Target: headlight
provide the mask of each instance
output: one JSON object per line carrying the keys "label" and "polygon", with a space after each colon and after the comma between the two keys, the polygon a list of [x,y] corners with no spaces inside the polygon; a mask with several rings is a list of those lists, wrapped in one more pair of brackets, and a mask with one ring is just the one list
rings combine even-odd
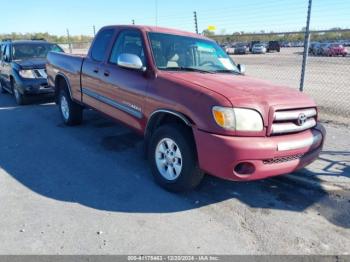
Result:
{"label": "headlight", "polygon": [[20,69],[19,74],[22,78],[28,78],[32,79],[37,77],[35,75],[33,71],[34,70],[21,70]]}
{"label": "headlight", "polygon": [[240,131],[253,131],[258,132],[263,130],[263,121],[261,115],[257,111],[249,109],[239,108],[235,108],[217,107],[217,106],[213,108],[213,115],[215,120],[218,125],[226,129]]}

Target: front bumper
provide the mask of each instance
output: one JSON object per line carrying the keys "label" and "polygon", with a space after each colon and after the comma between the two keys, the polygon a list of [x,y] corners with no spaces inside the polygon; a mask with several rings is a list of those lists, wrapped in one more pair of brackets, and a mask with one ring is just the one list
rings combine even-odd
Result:
{"label": "front bumper", "polygon": [[[196,142],[198,155],[199,165],[202,170],[213,175],[224,179],[238,181],[244,181],[257,180],[266,178],[290,173],[302,168],[316,160],[322,149],[326,135],[326,131],[322,125],[319,125],[315,128],[301,133],[271,137],[233,137],[217,135],[208,133],[195,129],[194,134]],[[236,168],[243,163],[248,163],[255,168],[248,174],[237,173]],[[312,141],[312,143],[304,143],[304,141]],[[285,145],[291,145],[290,149]],[[316,141],[315,137],[319,137]]]}
{"label": "front bumper", "polygon": [[16,80],[16,86],[20,92],[21,93],[25,95],[41,95],[39,94],[46,95],[54,95],[54,89],[48,85],[47,79],[18,79],[20,80]]}

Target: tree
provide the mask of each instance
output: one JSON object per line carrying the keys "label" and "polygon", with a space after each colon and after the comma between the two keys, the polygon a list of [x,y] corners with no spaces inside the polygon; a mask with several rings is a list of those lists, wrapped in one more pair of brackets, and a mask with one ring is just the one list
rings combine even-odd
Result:
{"label": "tree", "polygon": [[211,37],[215,36],[215,32],[208,30],[204,30],[202,33],[203,35],[207,37]]}

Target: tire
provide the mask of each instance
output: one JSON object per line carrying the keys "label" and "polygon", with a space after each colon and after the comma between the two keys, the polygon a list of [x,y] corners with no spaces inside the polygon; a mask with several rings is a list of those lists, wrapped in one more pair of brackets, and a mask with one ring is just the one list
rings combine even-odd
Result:
{"label": "tire", "polygon": [[15,98],[16,103],[19,105],[25,105],[27,103],[27,99],[25,95],[21,93],[17,87],[15,82],[13,81],[15,80],[11,80],[11,87],[13,94]]}
{"label": "tire", "polygon": [[[168,191],[173,192],[182,192],[191,190],[197,187],[205,176],[198,166],[197,155],[191,131],[179,124],[171,124],[159,127],[151,137],[148,153],[148,158],[150,162],[151,170],[155,180],[159,185]],[[175,142],[175,146],[171,149],[172,145],[171,142]]]}
{"label": "tire", "polygon": [[7,93],[8,92],[4,89],[2,81],[0,79],[0,93],[3,94]]}
{"label": "tire", "polygon": [[82,123],[83,117],[83,108],[78,104],[73,101],[72,100],[65,89],[61,89],[59,95],[59,101],[58,106],[59,104],[59,110],[63,121],[65,125],[70,126],[80,125]]}

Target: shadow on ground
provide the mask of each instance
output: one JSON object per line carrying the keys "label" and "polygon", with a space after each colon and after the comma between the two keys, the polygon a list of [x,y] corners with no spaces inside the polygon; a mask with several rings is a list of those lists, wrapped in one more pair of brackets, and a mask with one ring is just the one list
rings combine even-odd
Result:
{"label": "shadow on ground", "polygon": [[[127,129],[116,124],[92,111],[85,111],[85,123],[79,127],[69,128],[62,125],[56,106],[52,104],[46,105],[31,105],[24,107],[17,107],[7,98],[0,98],[0,105],[1,132],[0,139],[0,168],[30,190],[40,195],[56,200],[77,203],[96,209],[114,212],[143,213],[169,213],[191,210],[235,199],[254,209],[277,210],[286,210],[296,212],[302,212],[310,208],[314,210],[334,224],[346,228],[350,228],[350,204],[348,196],[334,195],[321,189],[310,188],[292,183],[282,177],[260,181],[245,183],[230,182],[207,176],[197,190],[182,194],[171,194],[161,189],[154,183],[143,155],[143,143],[142,139]],[[233,200],[227,205],[234,205]]]}

